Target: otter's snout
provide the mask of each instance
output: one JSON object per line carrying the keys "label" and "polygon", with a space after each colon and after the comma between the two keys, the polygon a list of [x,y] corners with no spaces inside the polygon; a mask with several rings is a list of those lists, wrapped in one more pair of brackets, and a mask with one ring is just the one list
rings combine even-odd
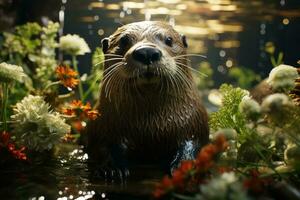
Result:
{"label": "otter's snout", "polygon": [[152,63],[160,60],[162,56],[162,52],[158,49],[153,47],[147,46],[140,46],[135,49],[132,54],[133,59],[142,63],[146,65],[152,64]]}

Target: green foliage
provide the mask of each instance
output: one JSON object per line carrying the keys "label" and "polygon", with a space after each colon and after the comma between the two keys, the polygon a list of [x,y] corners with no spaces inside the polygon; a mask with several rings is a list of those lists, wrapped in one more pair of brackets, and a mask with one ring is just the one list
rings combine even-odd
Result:
{"label": "green foliage", "polygon": [[220,129],[227,128],[232,128],[236,130],[236,132],[241,134],[245,132],[246,132],[246,120],[244,116],[239,110],[239,105],[242,100],[243,97],[247,95],[247,91],[244,90],[240,88],[235,88],[232,86],[227,84],[223,84],[220,88],[220,91],[223,97],[222,101],[222,105],[220,109],[218,111],[211,114],[209,123],[212,130],[216,131]]}
{"label": "green foliage", "polygon": [[270,60],[273,67],[275,67],[281,64],[283,64],[283,59],[284,55],[283,52],[280,51],[277,56],[277,59],[275,53],[276,52],[276,48],[274,43],[272,42],[267,42],[265,45],[265,50],[270,56]]}
{"label": "green foliage", "polygon": [[260,75],[256,74],[253,70],[243,67],[234,67],[229,70],[229,77],[234,78],[232,79],[236,80],[238,86],[242,88],[248,89],[254,86],[252,85],[255,83],[256,83],[261,80],[261,79]]}
{"label": "green foliage", "polygon": [[3,33],[4,38],[3,42],[0,46],[1,54],[0,53],[1,60],[9,63],[16,64],[22,66],[24,70],[33,80],[34,86],[38,88],[46,87],[45,85],[49,84],[51,78],[53,78],[54,70],[57,64],[55,57],[55,48],[57,47],[56,38],[59,27],[59,23],[54,23],[50,21],[46,27],[42,27],[36,23],[28,23],[24,25],[16,27],[12,34],[7,32]]}
{"label": "green foliage", "polygon": [[57,23],[49,22],[47,26],[42,28],[42,32],[40,33],[41,45],[37,50],[35,54],[31,54],[30,53],[29,58],[36,66],[36,73],[34,77],[36,82],[43,87],[44,87],[51,82],[50,80],[54,78],[54,71],[57,65],[57,62],[55,56],[55,49],[57,45],[56,39],[59,28],[59,24]]}
{"label": "green foliage", "polygon": [[88,90],[84,93],[84,99],[88,98],[89,95],[91,95],[92,99],[95,100],[98,98],[100,86],[99,86],[101,81],[103,77],[104,59],[104,54],[101,48],[97,47],[95,50],[95,51],[92,56],[92,67],[91,72],[86,82],[89,86]]}
{"label": "green foliage", "polygon": [[[236,152],[235,158],[228,154],[224,157],[224,161],[229,160],[229,165],[237,167],[257,168],[261,166],[265,166],[269,169],[271,174],[275,174],[281,177],[280,172],[284,166],[277,167],[276,162],[289,162],[295,165],[300,163],[292,161],[298,158],[298,155],[291,154],[290,158],[284,158],[284,152],[287,152],[287,145],[298,151],[300,148],[300,108],[293,103],[286,94],[272,94],[265,98],[261,105],[254,103],[248,95],[248,92],[239,88],[235,88],[230,85],[224,84],[220,87],[220,91],[223,97],[222,101],[222,105],[217,112],[210,114],[210,128],[218,133],[232,128],[237,133],[235,139],[230,138],[230,150],[227,152]],[[261,113],[257,113],[257,117],[250,119],[247,114],[253,110],[253,105],[257,111],[261,110]],[[288,169],[299,170],[298,166]]]}

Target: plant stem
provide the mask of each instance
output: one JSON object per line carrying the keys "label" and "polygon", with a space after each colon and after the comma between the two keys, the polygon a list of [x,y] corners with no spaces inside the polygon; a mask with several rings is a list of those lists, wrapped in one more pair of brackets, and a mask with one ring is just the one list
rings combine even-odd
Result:
{"label": "plant stem", "polygon": [[59,95],[58,96],[59,99],[64,99],[69,98],[75,94],[75,93],[76,92],[72,91],[70,93]]}
{"label": "plant stem", "polygon": [[7,129],[7,108],[8,92],[8,83],[3,83],[2,86],[2,98],[3,96],[2,103],[2,108],[1,115],[2,113],[1,119],[3,123],[3,130],[6,131]]}
{"label": "plant stem", "polygon": [[83,97],[83,101],[85,101],[88,96],[93,90],[97,83],[100,79],[100,77],[96,77],[91,84],[87,91],[84,93]]}
{"label": "plant stem", "polygon": [[72,55],[72,63],[75,70],[78,74],[77,77],[78,75],[79,82],[79,86],[78,84],[80,99],[83,103],[84,102],[83,93],[83,88],[82,83],[80,78],[80,74],[78,69],[77,64],[76,56],[74,55]]}
{"label": "plant stem", "polygon": [[44,89],[45,92],[48,88],[49,88],[55,85],[61,84],[60,83],[60,81],[54,81],[56,82],[52,82],[47,85]]}

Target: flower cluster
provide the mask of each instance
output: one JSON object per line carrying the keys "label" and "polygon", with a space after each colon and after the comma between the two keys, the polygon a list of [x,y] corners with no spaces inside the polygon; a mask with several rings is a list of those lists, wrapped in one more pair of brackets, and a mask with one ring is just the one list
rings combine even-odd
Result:
{"label": "flower cluster", "polygon": [[214,142],[203,147],[198,154],[195,160],[182,161],[178,169],[174,170],[172,177],[166,176],[162,179],[162,182],[158,184],[154,193],[154,198],[160,198],[172,192],[177,191],[194,190],[192,187],[187,188],[184,186],[199,184],[205,182],[205,178],[209,173],[211,169],[215,166],[215,161],[220,153],[226,150],[228,146],[228,144],[223,134],[219,134],[216,138]]}
{"label": "flower cluster", "polygon": [[73,88],[77,85],[78,85],[79,81],[77,78],[78,74],[76,71],[67,66],[58,66],[55,71],[57,76],[60,80],[62,84],[66,87]]}
{"label": "flower cluster", "polygon": [[229,199],[234,200],[245,200],[250,198],[247,195],[246,191],[243,187],[242,183],[238,181],[238,179],[234,172],[226,172],[216,177],[211,180],[206,184],[201,185],[200,189],[201,191],[201,195],[198,195],[196,199],[203,200]]}
{"label": "flower cluster", "polygon": [[8,132],[4,131],[3,131],[0,136],[0,149],[2,148],[6,148],[11,154],[14,157],[19,160],[27,160],[27,157],[25,153],[24,152],[26,149],[27,148],[23,146],[19,149],[17,149],[15,144],[11,141],[11,136]]}
{"label": "flower cluster", "polygon": [[11,116],[12,120],[14,120],[14,131],[17,141],[26,146],[31,150],[38,151],[50,150],[59,142],[62,136],[66,133],[70,132],[70,127],[65,121],[59,113],[51,111],[49,106],[44,100],[41,96],[35,96],[29,95],[24,98],[21,102],[17,103],[14,109],[14,115]]}
{"label": "flower cluster", "polygon": [[0,82],[10,82],[14,81],[23,82],[23,78],[27,75],[24,72],[22,67],[15,65],[10,64],[3,62],[4,63],[0,63]]}
{"label": "flower cluster", "polygon": [[59,45],[60,49],[71,55],[83,55],[87,53],[91,52],[91,51],[88,45],[83,38],[82,38],[75,34],[74,35],[68,34],[69,35],[62,36],[59,41]]}
{"label": "flower cluster", "polygon": [[270,72],[269,77],[267,81],[271,86],[274,91],[284,92],[293,89],[295,85],[295,79],[299,76],[296,68],[293,67],[288,65],[283,65],[283,64],[276,67]]}
{"label": "flower cluster", "polygon": [[95,120],[98,116],[99,114],[97,110],[93,110],[91,107],[90,103],[86,103],[85,105],[79,100],[73,100],[69,105],[64,108],[63,108],[62,112],[65,114],[70,116],[77,117],[81,120],[85,119],[87,118],[91,120]]}
{"label": "flower cluster", "polygon": [[241,113],[245,114],[248,119],[255,121],[260,117],[261,111],[260,104],[259,106],[258,102],[248,96],[244,96],[240,104],[239,105],[239,109]]}

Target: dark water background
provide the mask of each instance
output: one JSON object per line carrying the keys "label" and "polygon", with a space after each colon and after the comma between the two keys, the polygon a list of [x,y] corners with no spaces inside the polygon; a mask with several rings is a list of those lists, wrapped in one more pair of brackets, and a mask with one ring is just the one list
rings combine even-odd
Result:
{"label": "dark water background", "polygon": [[[284,53],[284,63],[296,66],[297,61],[300,60],[300,2],[297,0],[253,0],[249,1],[215,0],[200,0],[196,1],[180,0],[162,0],[156,1],[150,0],[140,1],[95,1],[85,0],[72,1],[68,0],[62,7],[65,12],[65,22],[64,33],[80,33],[89,43],[92,48],[99,46],[101,39],[108,36],[115,31],[117,27],[127,23],[144,20],[153,20],[166,21],[174,24],[176,29],[187,36],[189,45],[189,52],[207,55],[207,60],[214,70],[214,79],[217,87],[224,82],[230,81],[227,75],[229,67],[245,67],[253,70],[264,78],[272,68],[269,56],[264,49],[266,42],[273,42],[277,50],[275,54],[281,51]],[[202,59],[192,58],[194,67],[198,66]],[[83,65],[89,64],[89,57],[80,59]],[[83,71],[88,72],[88,66],[82,66]]]}
{"label": "dark water background", "polygon": [[[100,40],[109,35],[122,24],[144,20],[161,20],[171,22],[178,31],[185,34],[188,38],[190,53],[199,53],[207,56],[207,60],[215,71],[214,78],[217,86],[226,81],[230,80],[227,75],[228,68],[243,66],[252,69],[263,76],[266,76],[272,67],[268,56],[264,50],[265,43],[271,41],[276,45],[277,49],[284,52],[284,63],[295,66],[300,57],[300,4],[299,0],[249,1],[214,0],[200,1],[167,0],[153,1],[125,1],[67,0],[59,1],[53,0],[41,1],[29,0],[27,1],[4,1],[16,5],[9,7],[13,10],[4,10],[6,4],[0,2],[2,14],[7,12],[12,13],[16,20],[12,23],[20,24],[30,21],[43,20],[40,16],[47,16],[54,20],[59,20],[64,23],[64,33],[76,33],[85,38],[92,49],[100,46]],[[145,169],[137,169],[127,182],[94,181],[90,175],[86,162],[86,156],[79,146],[70,146],[61,146],[56,154],[56,158],[47,158],[39,164],[17,165],[9,166],[0,171],[0,199],[30,199],[34,200],[53,199],[86,199],[90,198],[99,199],[145,199],[149,198],[153,185],[163,174]],[[79,57],[81,72],[89,72],[91,55]],[[193,58],[193,65],[198,65],[202,60]],[[10,23],[8,15],[4,15],[6,23]]]}

